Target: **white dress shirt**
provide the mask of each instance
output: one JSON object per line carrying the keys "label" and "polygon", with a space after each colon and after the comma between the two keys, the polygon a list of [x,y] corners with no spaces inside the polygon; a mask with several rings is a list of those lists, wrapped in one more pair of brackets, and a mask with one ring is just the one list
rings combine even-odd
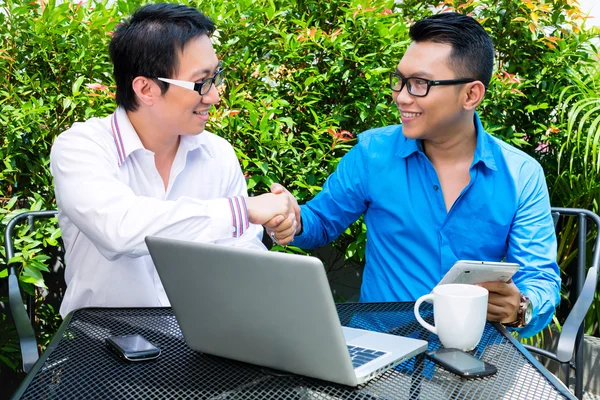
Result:
{"label": "white dress shirt", "polygon": [[124,109],[118,108],[113,115],[100,119],[94,118],[82,123],[77,123],[57,137],[51,152],[51,169],[54,179],[56,199],[59,211],[58,218],[65,246],[67,289],[59,312],[64,317],[72,310],[91,306],[114,307],[142,307],[169,306],[168,300],[144,241],[146,236],[153,235],[266,250],[261,241],[263,231],[262,226],[249,223],[244,198],[247,194],[246,183],[233,148],[227,141],[207,131],[195,136],[181,136],[179,147],[170,172],[167,190],[155,166],[154,153],[144,148]]}

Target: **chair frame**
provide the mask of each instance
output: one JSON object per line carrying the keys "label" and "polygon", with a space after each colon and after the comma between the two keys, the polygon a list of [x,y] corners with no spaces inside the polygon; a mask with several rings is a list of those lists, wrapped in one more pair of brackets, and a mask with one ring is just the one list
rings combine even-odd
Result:
{"label": "chair frame", "polygon": [[27,307],[23,302],[23,298],[20,291],[18,271],[17,266],[9,261],[16,255],[12,238],[14,230],[18,223],[26,219],[30,230],[34,229],[35,218],[50,218],[56,216],[59,211],[51,210],[45,211],[32,211],[19,214],[11,219],[8,223],[5,232],[6,263],[8,268],[8,276],[9,304],[18,335],[22,357],[22,364],[24,372],[28,372],[33,366],[39,357],[37,341],[33,327],[34,317],[34,308],[35,298],[27,294],[26,301]]}
{"label": "chair frame", "polygon": [[[529,345],[524,345],[529,351],[558,362],[560,366],[560,378],[567,387],[569,386],[570,369],[573,368],[575,373],[575,396],[579,399],[583,399],[584,332],[585,317],[593,301],[598,279],[598,269],[600,261],[600,217],[591,211],[583,209],[552,207],[552,213],[556,224],[561,215],[569,217],[578,217],[578,253],[577,270],[573,280],[573,288],[576,300],[564,324],[558,340],[557,349],[555,353]],[[587,240],[587,222],[588,218],[593,221],[598,229],[593,247],[592,263],[586,274]]]}

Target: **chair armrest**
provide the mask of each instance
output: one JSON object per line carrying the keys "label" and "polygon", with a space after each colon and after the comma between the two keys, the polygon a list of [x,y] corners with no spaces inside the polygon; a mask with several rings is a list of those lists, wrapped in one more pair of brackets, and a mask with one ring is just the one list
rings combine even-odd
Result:
{"label": "chair armrest", "polygon": [[18,278],[14,272],[14,268],[9,268],[8,284],[9,294],[9,303],[12,315],[19,338],[23,365],[23,371],[28,372],[39,357],[37,343],[34,330],[29,319],[24,305],[19,286]]}
{"label": "chair armrest", "polygon": [[561,361],[558,358],[555,354],[543,349],[539,348],[529,345],[523,344],[524,349],[525,348],[532,353],[534,353],[550,359],[559,362]]}
{"label": "chair armrest", "polygon": [[567,319],[563,325],[559,339],[556,353],[557,357],[560,362],[567,362],[571,360],[573,356],[578,332],[581,325],[593,301],[597,282],[597,267],[595,266],[589,268],[583,288]]}

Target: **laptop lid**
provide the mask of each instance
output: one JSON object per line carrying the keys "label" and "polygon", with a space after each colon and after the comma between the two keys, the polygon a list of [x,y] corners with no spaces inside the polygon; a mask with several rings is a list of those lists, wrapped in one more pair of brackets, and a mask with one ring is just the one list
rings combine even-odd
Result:
{"label": "laptop lid", "polygon": [[202,352],[325,380],[355,386],[357,382],[323,266],[319,259],[307,256],[245,249],[211,244],[206,244],[156,237],[147,237],[146,242],[186,341],[190,348]]}

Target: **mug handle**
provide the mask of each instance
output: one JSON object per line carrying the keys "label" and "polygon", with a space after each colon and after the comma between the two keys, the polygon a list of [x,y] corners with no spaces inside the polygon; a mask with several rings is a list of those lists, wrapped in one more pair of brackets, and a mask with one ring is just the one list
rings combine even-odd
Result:
{"label": "mug handle", "polygon": [[437,328],[434,326],[426,322],[421,316],[419,310],[421,303],[427,300],[434,301],[434,295],[430,293],[431,294],[424,295],[419,298],[416,302],[414,306],[414,313],[417,320],[422,326],[433,333],[437,335]]}

